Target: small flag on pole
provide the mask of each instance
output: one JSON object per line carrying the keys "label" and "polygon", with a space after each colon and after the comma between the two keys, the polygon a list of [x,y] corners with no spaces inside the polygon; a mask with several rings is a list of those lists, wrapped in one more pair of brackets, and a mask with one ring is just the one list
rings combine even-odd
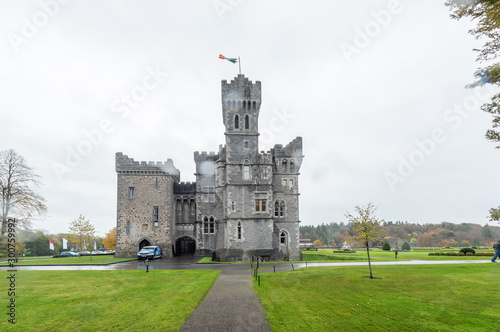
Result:
{"label": "small flag on pole", "polygon": [[237,58],[229,58],[224,56],[220,54],[219,57],[220,59],[224,59],[229,61],[235,64],[238,60]]}
{"label": "small flag on pole", "polygon": [[69,249],[67,247],[68,241],[67,240],[63,238],[63,249]]}
{"label": "small flag on pole", "polygon": [[84,239],[84,248],[86,251],[86,244]]}
{"label": "small flag on pole", "polygon": [[94,240],[94,250],[97,250],[96,243]]}
{"label": "small flag on pole", "polygon": [[50,250],[54,250],[54,240],[50,238],[49,239],[49,248]]}

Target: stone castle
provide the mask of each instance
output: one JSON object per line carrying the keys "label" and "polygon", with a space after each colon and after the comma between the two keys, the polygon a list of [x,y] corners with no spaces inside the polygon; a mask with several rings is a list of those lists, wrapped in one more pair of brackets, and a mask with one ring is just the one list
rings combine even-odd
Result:
{"label": "stone castle", "polygon": [[302,138],[298,137],[285,146],[276,145],[268,152],[259,152],[258,140],[259,136],[258,121],[261,102],[261,81],[253,83],[240,74],[229,83],[222,80],[222,112],[225,129],[226,145],[220,147],[218,153],[194,152],[194,159],[196,166],[196,182],[190,183],[180,182],[180,173],[170,158],[165,162],[138,162],[120,152],[116,153],[117,191],[117,257],[135,257],[139,249],[146,245],[160,245],[166,257],[189,254],[210,255],[217,261],[246,262],[259,255],[263,261],[302,260],[299,244],[299,201],[298,178],[302,160]]}

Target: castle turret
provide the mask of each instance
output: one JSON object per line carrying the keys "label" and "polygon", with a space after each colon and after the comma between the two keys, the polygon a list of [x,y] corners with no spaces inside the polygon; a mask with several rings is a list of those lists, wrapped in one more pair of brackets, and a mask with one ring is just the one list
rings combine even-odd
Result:
{"label": "castle turret", "polygon": [[255,160],[258,154],[258,120],[261,102],[261,81],[253,83],[241,73],[236,78],[229,83],[225,80],[221,81],[222,93],[222,99],[223,119],[225,128],[226,142],[227,162],[234,163],[240,163],[246,157]]}

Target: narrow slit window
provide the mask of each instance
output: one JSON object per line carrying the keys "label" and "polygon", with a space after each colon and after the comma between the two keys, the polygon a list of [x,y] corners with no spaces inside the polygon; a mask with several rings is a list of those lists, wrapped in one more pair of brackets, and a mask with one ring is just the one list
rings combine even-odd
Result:
{"label": "narrow slit window", "polygon": [[235,129],[239,129],[239,116],[237,115],[235,115],[235,119],[234,122],[235,120],[234,127]]}
{"label": "narrow slit window", "polygon": [[238,222],[237,229],[237,239],[240,240],[242,239],[242,229],[241,222]]}
{"label": "narrow slit window", "polygon": [[159,222],[159,208],[158,206],[154,206],[153,209],[153,224],[154,226],[158,226]]}
{"label": "narrow slit window", "polygon": [[135,187],[129,187],[128,190],[128,198],[131,199],[135,198]]}
{"label": "narrow slit window", "polygon": [[245,129],[249,129],[249,115],[246,115],[245,118]]}

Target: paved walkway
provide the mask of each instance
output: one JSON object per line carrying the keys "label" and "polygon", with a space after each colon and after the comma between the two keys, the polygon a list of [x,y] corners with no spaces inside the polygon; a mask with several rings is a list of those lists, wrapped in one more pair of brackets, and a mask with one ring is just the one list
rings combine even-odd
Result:
{"label": "paved walkway", "polygon": [[222,272],[215,282],[210,291],[183,326],[180,331],[182,332],[201,331],[265,331],[271,331],[270,325],[259,299],[253,290],[251,275],[236,275]]}

